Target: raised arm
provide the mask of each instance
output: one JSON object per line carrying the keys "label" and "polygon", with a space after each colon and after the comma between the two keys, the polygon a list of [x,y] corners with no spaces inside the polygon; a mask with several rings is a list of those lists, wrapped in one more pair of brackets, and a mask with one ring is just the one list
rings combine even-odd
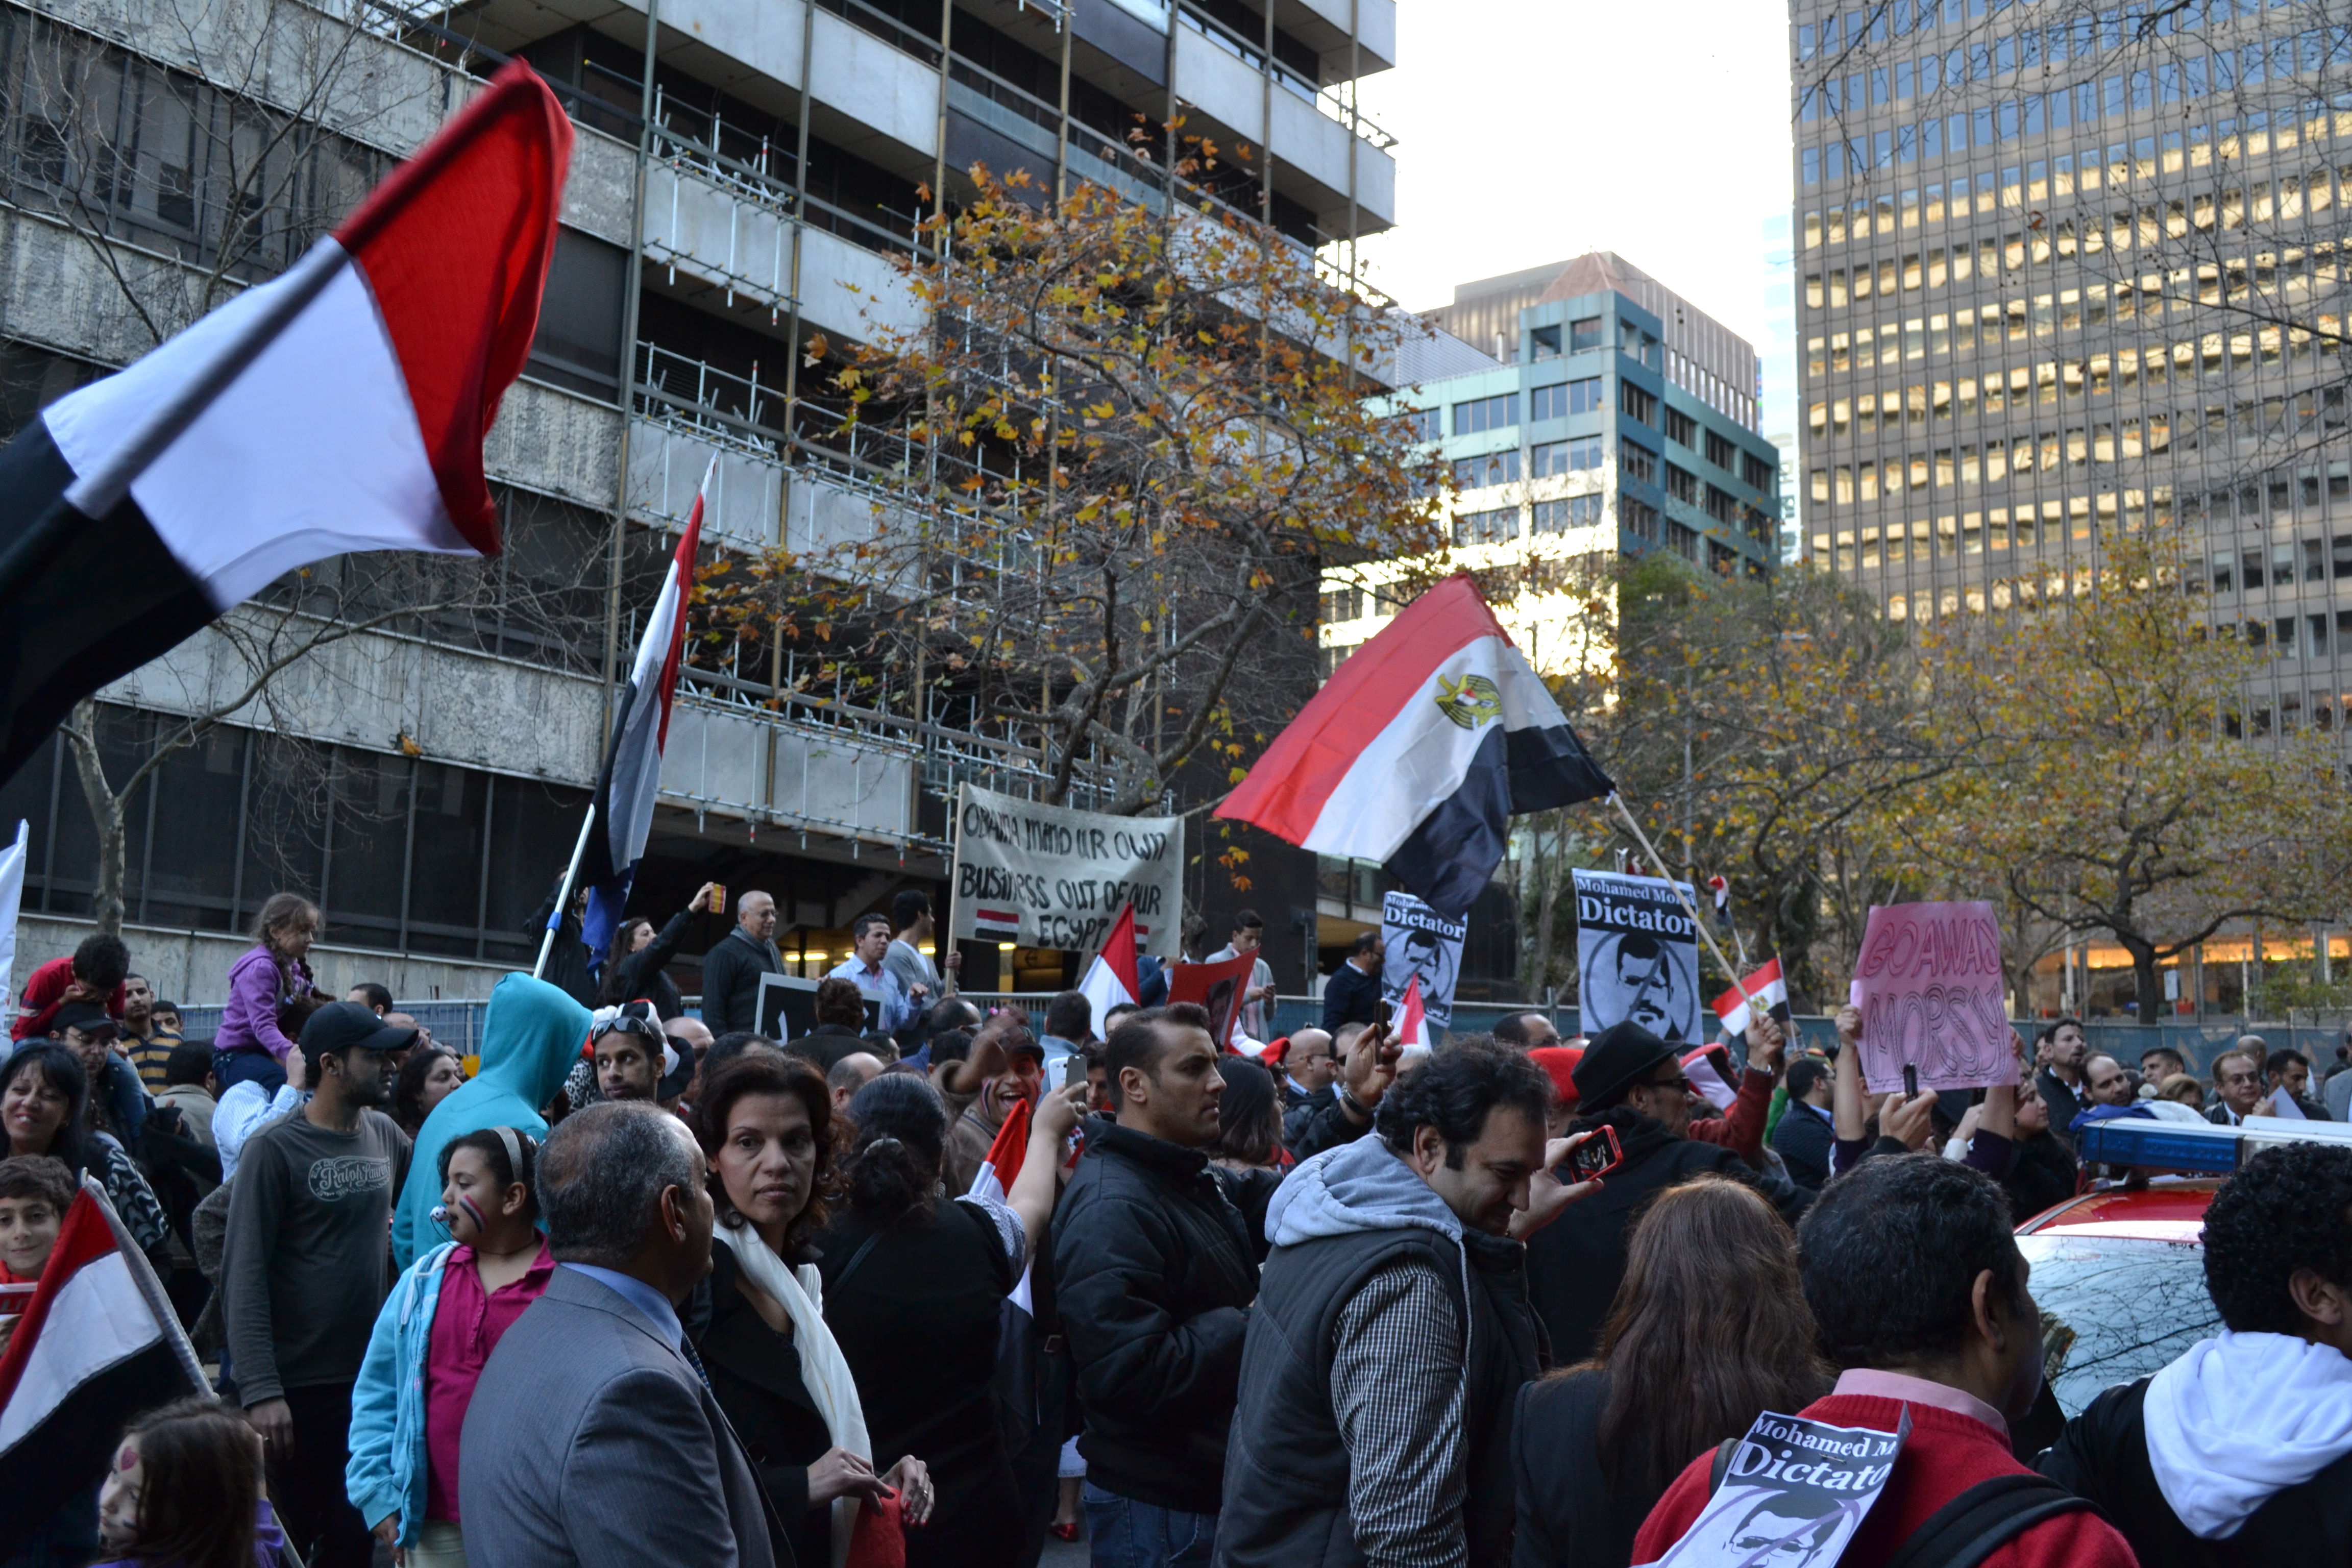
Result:
{"label": "raised arm", "polygon": [[1024,1161],[1008,1196],[1008,1202],[1022,1220],[1030,1258],[1034,1258],[1045,1245],[1056,1201],[1065,1140],[1083,1116],[1087,1090],[1083,1082],[1045,1094],[1034,1111]]}

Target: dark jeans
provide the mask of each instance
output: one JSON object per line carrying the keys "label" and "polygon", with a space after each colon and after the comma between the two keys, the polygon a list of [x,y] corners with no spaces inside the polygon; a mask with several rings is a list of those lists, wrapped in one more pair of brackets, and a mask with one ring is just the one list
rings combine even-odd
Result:
{"label": "dark jeans", "polygon": [[1092,1568],[1208,1568],[1213,1555],[1217,1515],[1186,1512],[1157,1507],[1108,1491],[1089,1480],[1083,1488]]}
{"label": "dark jeans", "polygon": [[284,1394],[291,1412],[294,1431],[289,1453],[268,1457],[270,1499],[289,1537],[310,1568],[371,1568],[374,1552],[369,1528],[347,1497],[348,1432],[352,1413],[352,1385],[340,1384],[291,1389]]}
{"label": "dark jeans", "polygon": [[213,1075],[222,1094],[237,1082],[253,1081],[259,1083],[267,1095],[274,1095],[287,1081],[286,1068],[265,1048],[215,1051],[212,1060]]}

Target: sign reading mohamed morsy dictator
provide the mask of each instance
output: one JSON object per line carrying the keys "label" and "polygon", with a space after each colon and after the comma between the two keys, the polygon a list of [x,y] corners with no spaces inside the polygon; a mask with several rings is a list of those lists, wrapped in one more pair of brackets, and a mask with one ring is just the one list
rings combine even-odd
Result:
{"label": "sign reading mohamed morsy dictator", "polygon": [[1968,1089],[2016,1082],[2016,1063],[2004,1002],[2004,974],[1997,921],[1990,902],[1971,901],[1874,906],[1870,910],[1852,983],[1852,1002],[1863,1014],[1860,1059],[1866,1086],[1874,1094],[1903,1089],[1902,1068],[1913,1065],[1923,1089]]}
{"label": "sign reading mohamed morsy dictator", "polygon": [[1091,953],[1101,945],[1123,905],[1133,902],[1137,951],[1168,956],[1176,953],[1181,922],[1184,835],[1181,818],[1109,816],[1052,806],[962,784],[956,814],[951,937],[960,940],[989,941]]}
{"label": "sign reading mohamed morsy dictator", "polygon": [[1447,921],[1410,893],[1390,889],[1383,896],[1382,933],[1386,955],[1382,969],[1382,995],[1393,1005],[1400,1005],[1408,984],[1418,978],[1424,1017],[1430,1027],[1448,1027],[1466,930],[1466,920]]}
{"label": "sign reading mohamed morsy dictator", "polygon": [[1588,1036],[1628,1020],[1671,1044],[1698,1044],[1706,1039],[1698,986],[1696,930],[1685,903],[1691,889],[1662,879],[1579,869],[1572,871],[1578,921],[1580,1022]]}
{"label": "sign reading mohamed morsy dictator", "polygon": [[1431,588],[1346,659],[1215,812],[1318,853],[1381,863],[1403,887],[1447,920],[1464,919],[1502,858],[1509,816],[1606,795],[1614,786],[1585,751],[1549,689],[1514,646],[1465,573]]}

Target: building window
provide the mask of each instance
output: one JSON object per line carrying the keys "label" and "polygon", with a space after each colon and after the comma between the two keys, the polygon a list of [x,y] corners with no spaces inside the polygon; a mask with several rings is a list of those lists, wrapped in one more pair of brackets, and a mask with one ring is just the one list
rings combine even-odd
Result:
{"label": "building window", "polygon": [[1407,409],[1406,414],[1410,439],[1420,442],[1433,442],[1443,437],[1443,408]]}
{"label": "building window", "polygon": [[1738,454],[1730,440],[1719,433],[1710,430],[1705,433],[1705,451],[1707,461],[1726,472],[1738,472]]}
{"label": "building window", "polygon": [[1664,431],[1668,438],[1688,448],[1695,446],[1696,424],[1692,417],[1669,406],[1664,412]]}
{"label": "building window", "polygon": [[1700,534],[1682,523],[1668,520],[1666,525],[1668,544],[1678,555],[1696,563],[1700,558]]}
{"label": "building window", "polygon": [[1561,351],[1561,328],[1557,324],[1531,329],[1531,362],[1539,363],[1559,357]]}
{"label": "building window", "polygon": [[1773,488],[1776,477],[1772,465],[1762,458],[1750,454],[1742,454],[1740,472],[1744,482],[1751,488],[1759,490],[1768,490]]}
{"label": "building window", "polygon": [[1656,483],[1657,457],[1648,449],[1630,440],[1621,440],[1619,461],[1623,476],[1646,483]]}
{"label": "building window", "polygon": [[1504,451],[1456,460],[1453,466],[1454,488],[1458,490],[1467,490],[1517,481],[1520,476],[1519,452],[1516,447]]}
{"label": "building window", "polygon": [[1322,594],[1322,620],[1333,624],[1349,622],[1362,618],[1365,595],[1360,587],[1348,587],[1328,590]]}
{"label": "building window", "polygon": [[1534,421],[1599,411],[1602,408],[1601,378],[1594,377],[1577,381],[1535,387],[1530,392],[1529,418]]}
{"label": "building window", "polygon": [[1571,529],[1593,526],[1601,522],[1603,513],[1603,497],[1595,493],[1587,495],[1538,502],[1535,505],[1531,532],[1536,535],[1560,533]]}
{"label": "building window", "polygon": [[1696,504],[1698,499],[1698,483],[1695,475],[1670,461],[1664,467],[1664,489],[1671,497],[1687,503]]}
{"label": "building window", "polygon": [[1603,446],[1602,438],[1592,437],[1536,445],[1531,450],[1531,478],[1539,479],[1577,472],[1598,470],[1601,467]]}
{"label": "building window", "polygon": [[1570,352],[1583,352],[1600,349],[1602,342],[1602,318],[1593,317],[1576,321],[1570,323]]}
{"label": "building window", "polygon": [[1457,403],[1454,410],[1454,434],[1460,436],[1511,427],[1516,422],[1517,395],[1507,393],[1481,399]]}
{"label": "building window", "polygon": [[1654,509],[1641,501],[1620,498],[1619,512],[1623,531],[1628,535],[1647,543],[1658,543],[1660,516]]}
{"label": "building window", "polygon": [[1620,411],[1628,417],[1646,425],[1655,426],[1659,401],[1654,395],[1628,382],[1620,381]]}
{"label": "building window", "polygon": [[1705,489],[1705,510],[1709,517],[1726,524],[1738,525],[1740,505],[1733,495],[1709,483]]}
{"label": "building window", "polygon": [[1507,542],[1516,539],[1518,533],[1519,510],[1517,506],[1455,514],[1453,523],[1453,542],[1457,545]]}

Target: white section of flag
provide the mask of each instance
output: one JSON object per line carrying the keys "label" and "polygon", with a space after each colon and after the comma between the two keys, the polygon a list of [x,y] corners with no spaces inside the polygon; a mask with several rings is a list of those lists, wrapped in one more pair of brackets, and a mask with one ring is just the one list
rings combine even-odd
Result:
{"label": "white section of flag", "polygon": [[1129,993],[1126,984],[1101,954],[1097,954],[1091,962],[1078,987],[1091,1004],[1093,1027],[1097,1036],[1102,1036],[1104,1020],[1111,1006],[1136,1005],[1138,998]]}
{"label": "white section of flag", "polygon": [[0,1018],[9,1017],[14,997],[13,973],[21,898],[28,846],[28,822],[20,819],[14,844],[0,852]]}
{"label": "white section of flag", "polygon": [[1715,1005],[1725,1028],[1736,1037],[1745,1034],[1750,1020],[1751,1009],[1759,1007],[1768,1015],[1777,1006],[1784,1006],[1788,999],[1787,987],[1777,958],[1742,978],[1738,992],[1727,991]]}
{"label": "white section of flag", "polygon": [[609,801],[610,816],[604,826],[612,865],[616,872],[625,872],[644,857],[657,795],[664,752],[660,742],[664,707],[660,681],[671,648],[687,589],[675,559],[647,620],[631,678],[633,693],[622,734],[615,740]]}
{"label": "white section of flag", "polygon": [[163,1332],[131,1274],[129,1262],[118,1248],[91,1259],[58,1289],[16,1385],[0,1416],[0,1454],[5,1454],[63,1405],[82,1384],[162,1342]]}
{"label": "white section of flag", "polygon": [[[338,272],[132,485],[131,493],[158,538],[220,608],[235,605],[289,571],[332,554],[395,548],[459,554],[474,552],[448,519],[398,358],[364,277],[331,239],[322,239],[302,266],[340,265]],[[278,291],[300,281],[291,274],[242,293],[127,368],[51,404],[42,416],[57,447],[79,476],[86,476],[240,338]]]}
{"label": "white section of flag", "polygon": [[[985,1197],[999,1204],[1009,1204],[1007,1190],[992,1160],[984,1159],[977,1170],[969,1190],[973,1195]],[[1034,1318],[1034,1298],[1032,1287],[1032,1266],[1024,1264],[1023,1274],[1008,1299]],[[1016,1104],[1016,1110],[1025,1108]]]}
{"label": "white section of flag", "polygon": [[[1386,861],[1433,810],[1461,791],[1473,760],[1494,723],[1510,730],[1565,726],[1568,721],[1520,652],[1499,637],[1485,637],[1465,645],[1443,663],[1363,750],[1327,798],[1303,848],[1374,861]],[[1449,718],[1436,700],[1440,678],[1457,682],[1475,674],[1494,683],[1500,700],[1501,717],[1466,727]]]}

